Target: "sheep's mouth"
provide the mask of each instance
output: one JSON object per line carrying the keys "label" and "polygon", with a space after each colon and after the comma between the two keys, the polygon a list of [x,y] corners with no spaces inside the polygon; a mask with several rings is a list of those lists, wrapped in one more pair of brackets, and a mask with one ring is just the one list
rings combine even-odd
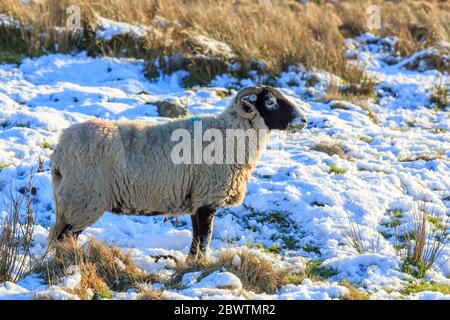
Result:
{"label": "sheep's mouth", "polygon": [[293,124],[288,125],[286,131],[290,133],[296,133],[300,132],[306,127],[306,123],[301,123],[303,124],[298,125],[300,124],[293,125]]}

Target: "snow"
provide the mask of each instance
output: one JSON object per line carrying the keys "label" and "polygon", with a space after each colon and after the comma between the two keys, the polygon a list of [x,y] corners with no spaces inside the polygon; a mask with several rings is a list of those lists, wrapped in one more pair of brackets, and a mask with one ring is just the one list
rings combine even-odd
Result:
{"label": "snow", "polygon": [[336,299],[344,296],[348,293],[348,289],[335,283],[314,282],[306,278],[300,285],[288,285],[284,287],[279,290],[280,299],[289,300],[325,300]]}
{"label": "snow", "polygon": [[0,284],[0,299],[16,299],[22,296],[24,295],[22,294],[28,293],[28,290],[16,284],[7,281],[2,284]]}
{"label": "snow", "polygon": [[149,33],[159,36],[161,35],[159,32],[151,28],[145,26],[128,24],[128,23],[114,21],[101,17],[97,19],[98,28],[96,32],[96,37],[108,41],[115,37],[115,36],[127,34],[135,38],[140,38],[145,36]]}
{"label": "snow", "polygon": [[79,287],[82,279],[82,276],[77,266],[73,265],[67,268],[67,272],[69,275],[63,278],[60,282],[60,286],[71,290],[75,289]]}
{"label": "snow", "polygon": [[[332,103],[317,102],[326,86],[334,76],[318,70],[311,73],[299,68],[293,68],[281,75],[277,83],[281,91],[305,112],[309,123],[302,133],[288,134],[274,131],[268,147],[253,173],[243,205],[220,210],[216,217],[212,245],[213,257],[222,248],[232,250],[253,243],[259,243],[266,247],[276,244],[282,246],[281,255],[272,257],[276,264],[294,266],[302,271],[308,259],[323,260],[323,265],[334,270],[337,274],[326,281],[304,280],[301,284],[284,286],[274,294],[258,294],[243,289],[241,281],[228,270],[218,270],[205,277],[202,273],[186,273],[182,280],[183,289],[164,289],[163,297],[170,299],[340,299],[349,292],[339,282],[344,279],[379,299],[449,299],[448,295],[430,292],[423,292],[406,296],[399,293],[411,276],[401,271],[401,258],[394,248],[395,240],[381,236],[380,232],[393,230],[383,224],[392,220],[392,210],[400,210],[403,215],[401,229],[410,226],[415,202],[419,198],[428,201],[436,216],[443,218],[450,214],[450,121],[448,110],[437,112],[430,101],[431,91],[438,78],[450,79],[437,71],[418,72],[402,69],[403,64],[389,65],[383,62],[392,39],[364,44],[361,38],[349,42],[356,57],[379,82],[376,87],[378,98],[369,103],[378,119],[378,124],[373,123],[361,107],[344,101],[347,110],[332,108]],[[18,67],[0,64],[0,165],[6,165],[0,172],[0,189],[5,199],[9,199],[8,187],[16,190],[27,185],[31,169],[36,170],[39,157],[43,159],[45,171],[34,175],[34,185],[37,191],[33,199],[37,212],[32,254],[38,256],[44,252],[48,228],[54,221],[49,158],[52,152],[51,148],[43,148],[44,141],[54,147],[63,128],[95,117],[108,120],[132,119],[155,123],[168,121],[159,117],[156,108],[151,102],[162,100],[183,102],[194,115],[219,112],[231,101],[231,96],[223,98],[217,93],[256,83],[255,79],[238,80],[228,75],[218,76],[208,88],[184,89],[180,84],[184,71],[161,77],[152,83],[144,77],[144,62],[139,60],[111,58],[91,58],[85,52],[71,55],[54,54],[32,59],[27,57]],[[82,233],[78,241],[84,244],[91,236],[129,251],[139,268],[147,272],[170,276],[175,263],[170,259],[153,259],[154,255],[171,255],[182,261],[187,255],[191,240],[190,218],[186,216],[167,221],[159,217],[135,217],[105,213],[99,221]],[[18,284],[0,283],[0,299],[31,299],[36,293],[58,299],[76,299],[65,290],[76,288],[81,277],[75,270],[55,286],[49,287],[32,278]],[[350,221],[362,229],[365,248],[377,243],[374,249],[358,255],[344,236],[343,229]],[[450,275],[450,248],[447,244],[441,252],[428,278],[444,284]],[[134,26],[101,20],[104,28],[97,36],[107,39],[124,32],[139,36],[146,31]],[[338,143],[345,146],[352,161],[310,150],[316,143]],[[399,162],[401,158],[425,155],[440,155],[433,161]],[[330,164],[348,170],[343,174],[330,174]],[[318,83],[311,87],[306,86],[306,79],[314,73]],[[117,293],[117,298],[132,298],[137,295],[129,293]],[[233,261],[237,266],[240,262],[238,256]],[[297,85],[287,86],[293,79]],[[0,213],[5,209],[0,202]]]}
{"label": "snow", "polygon": [[202,53],[217,56],[223,57],[227,59],[230,59],[236,56],[235,55],[232,49],[229,45],[225,43],[205,36],[200,34],[191,34],[192,40],[202,47]]}
{"label": "snow", "polygon": [[79,300],[79,298],[77,295],[69,293],[69,292],[58,286],[52,286],[48,288],[48,289],[40,291],[36,293],[35,294],[35,299],[54,300]]}
{"label": "snow", "polygon": [[450,294],[443,294],[439,292],[428,291],[424,291],[412,295],[411,299],[418,300],[450,300]]}
{"label": "snow", "polygon": [[189,286],[192,288],[217,288],[240,289],[242,288],[242,284],[239,278],[233,274],[229,272],[215,272],[202,279],[196,284]]}

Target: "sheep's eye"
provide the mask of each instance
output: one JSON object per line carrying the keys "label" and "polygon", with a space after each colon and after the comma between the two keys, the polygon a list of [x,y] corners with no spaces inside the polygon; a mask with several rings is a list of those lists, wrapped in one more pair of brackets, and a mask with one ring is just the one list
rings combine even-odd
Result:
{"label": "sheep's eye", "polygon": [[265,101],[265,105],[268,110],[273,110],[277,108],[277,104],[276,100],[273,96],[269,98]]}
{"label": "sheep's eye", "polygon": [[257,97],[256,94],[251,94],[253,95],[246,96],[241,99],[245,101],[255,102],[257,101]]}

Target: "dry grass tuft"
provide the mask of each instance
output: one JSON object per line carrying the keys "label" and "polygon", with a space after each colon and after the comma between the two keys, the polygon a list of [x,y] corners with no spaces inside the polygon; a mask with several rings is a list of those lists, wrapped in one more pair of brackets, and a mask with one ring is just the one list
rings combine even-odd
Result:
{"label": "dry grass tuft", "polygon": [[398,162],[412,162],[421,160],[424,161],[432,161],[443,158],[443,154],[440,152],[435,153],[437,154],[422,154],[411,156],[406,156],[398,159]]}
{"label": "dry grass tuft", "polygon": [[335,143],[317,143],[317,144],[313,146],[310,148],[311,150],[321,152],[326,154],[330,156],[336,155],[342,159],[348,160],[351,161],[352,159],[346,153],[346,151],[344,147],[339,144]]}
{"label": "dry grass tuft", "polygon": [[[74,265],[81,274],[81,283],[73,292],[84,299],[91,298],[111,298],[111,289],[117,291],[124,291],[141,283],[152,280],[152,276],[141,271],[137,268],[129,255],[125,254],[117,248],[108,246],[95,240],[91,240],[80,248],[74,238],[69,238],[64,241],[54,245],[54,254],[41,268],[40,272],[45,276],[49,284],[56,284],[64,277],[73,272]],[[90,293],[94,291],[94,296]]]}
{"label": "dry grass tuft", "polygon": [[370,296],[366,293],[364,292],[359,290],[349,282],[345,280],[339,284],[345,287],[349,290],[349,293],[342,298],[342,300],[369,300],[370,298]]}
{"label": "dry grass tuft", "polygon": [[202,271],[203,277],[215,271],[224,269],[236,275],[242,282],[244,289],[259,293],[273,293],[284,284],[284,277],[288,274],[289,270],[277,268],[271,261],[262,254],[255,253],[254,251],[246,249],[242,249],[238,251],[228,250],[221,251],[216,260],[202,260],[195,262],[189,262],[178,264],[177,268],[177,272],[170,285],[175,287],[180,286],[180,280],[185,273],[198,271]]}
{"label": "dry grass tuft", "polygon": [[[354,85],[350,85],[346,87],[339,86],[335,83],[331,83],[328,87],[324,95],[320,100],[326,102],[335,101],[331,108],[344,109],[349,107],[345,107],[343,103],[339,103],[339,101],[347,101],[355,105],[360,107],[367,112],[367,116],[371,119],[373,123],[377,124],[378,120],[376,116],[371,109],[363,99],[369,97],[373,95],[374,86],[374,82],[365,82],[366,80],[362,79],[364,84]],[[359,90],[353,89],[342,89],[345,88],[356,88],[361,87],[368,86],[364,90],[360,89]]]}
{"label": "dry grass tuft", "polygon": [[450,106],[450,83],[444,83],[444,81],[441,81],[435,85],[432,92],[430,99],[431,102],[435,105],[438,110],[442,110]]}
{"label": "dry grass tuft", "polygon": [[[36,262],[31,256],[30,252],[32,243],[32,238],[34,230],[34,211],[32,207],[32,196],[30,192],[24,192],[12,191],[12,186],[10,186],[9,197],[9,201],[3,198],[5,215],[0,218],[0,282],[8,281],[17,282],[31,270]],[[32,190],[32,174],[29,181],[27,190]],[[21,212],[23,208],[25,208],[25,212]]]}
{"label": "dry grass tuft", "polygon": [[32,300],[41,300],[50,301],[57,300],[54,297],[47,293],[38,292],[34,292],[32,296]]}
{"label": "dry grass tuft", "polygon": [[139,289],[138,296],[138,300],[161,300],[163,291],[154,289],[151,287],[145,286],[141,286]]}
{"label": "dry grass tuft", "polygon": [[404,260],[403,271],[407,272],[418,278],[422,278],[428,270],[432,268],[441,251],[447,246],[450,241],[449,233],[450,219],[448,216],[444,221],[430,213],[425,202],[419,201],[415,205],[413,212],[413,224],[412,229],[406,229],[403,235],[406,247],[403,258]]}
{"label": "dry grass tuft", "polygon": [[[229,44],[237,60],[241,66],[242,72],[251,67],[253,60],[263,62],[262,70],[273,76],[278,74],[291,65],[301,63],[310,69],[314,67],[326,70],[339,76],[348,83],[346,90],[348,94],[369,95],[373,93],[369,81],[360,68],[349,66],[344,55],[345,48],[344,39],[369,31],[381,36],[398,36],[397,50],[400,55],[408,55],[444,40],[448,41],[450,12],[449,4],[441,1],[412,1],[392,2],[377,0],[349,1],[312,1],[305,3],[293,1],[271,1],[257,0],[225,1],[205,0],[199,1],[169,0],[165,1],[153,0],[138,1],[100,0],[94,2],[86,0],[47,0],[22,2],[14,0],[0,0],[0,11],[20,21],[21,26],[9,28],[1,25],[0,42],[6,47],[22,54],[33,55],[56,51],[67,52],[77,49],[86,50],[92,54],[100,54],[132,56],[148,60],[148,74],[154,76],[158,73],[152,62],[158,62],[159,67],[166,73],[181,67],[176,56],[188,58],[182,62],[194,76],[186,85],[206,83],[216,75],[228,69],[221,58],[219,63],[204,50],[198,51],[194,35],[198,34]],[[105,42],[95,38],[98,16],[113,20],[148,26],[159,32],[137,40],[129,36],[119,36]],[[83,31],[71,32],[65,29],[68,5],[80,6]],[[383,26],[378,30],[369,30],[367,26],[366,8],[373,4],[380,6]],[[194,60],[188,59],[200,55],[207,56]]]}
{"label": "dry grass tuft", "polygon": [[380,244],[381,236],[379,233],[376,240],[369,240],[371,241],[366,240],[364,236],[363,237],[364,232],[362,228],[361,228],[359,224],[355,223],[347,216],[347,224],[342,227],[342,233],[344,238],[349,244],[353,249],[357,255],[364,254],[368,252],[376,253],[380,253]]}

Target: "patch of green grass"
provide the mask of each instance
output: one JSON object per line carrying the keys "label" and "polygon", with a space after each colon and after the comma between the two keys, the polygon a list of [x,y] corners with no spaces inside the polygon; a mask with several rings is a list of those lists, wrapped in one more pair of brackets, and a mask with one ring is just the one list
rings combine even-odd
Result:
{"label": "patch of green grass", "polygon": [[414,241],[414,235],[410,235],[407,237],[407,236],[403,234],[399,234],[398,236],[397,234],[397,239],[400,243],[404,244],[407,240],[407,238],[410,237],[412,241],[413,239]]}
{"label": "patch of green grass", "polygon": [[427,216],[427,221],[431,223],[432,225],[432,231],[434,232],[438,230],[445,232],[446,227],[445,226],[439,217],[430,215]]}
{"label": "patch of green grass", "polygon": [[382,223],[380,224],[382,225],[389,228],[395,228],[400,226],[401,224],[401,219],[403,216],[403,212],[397,209],[391,210],[392,220],[388,222]]}
{"label": "patch of green grass", "polygon": [[330,171],[330,173],[333,173],[337,175],[346,173],[347,171],[347,170],[333,165],[329,165]]}
{"label": "patch of green grass", "polygon": [[305,273],[308,278],[320,281],[323,281],[327,279],[336,275],[337,271],[333,269],[323,266],[322,265],[323,261],[315,260],[310,260],[307,264],[305,269]]}
{"label": "patch of green grass", "polygon": [[319,254],[320,255],[321,253],[320,248],[316,246],[309,244],[307,244],[301,247],[301,249],[302,249],[306,252]]}
{"label": "patch of green grass", "polygon": [[24,57],[25,57],[22,53],[18,53],[8,50],[0,49],[0,63],[13,64],[19,64]]}
{"label": "patch of green grass", "polygon": [[297,250],[301,247],[298,245],[298,241],[294,236],[290,235],[282,235],[280,238],[283,243],[283,245],[286,249],[291,250]]}
{"label": "patch of green grass", "polygon": [[249,244],[245,244],[250,248],[259,249],[259,250],[264,251],[265,249],[265,247],[260,243],[247,243]]}
{"label": "patch of green grass", "polygon": [[[406,272],[417,278],[423,278],[426,272],[431,269],[440,253],[448,244],[450,239],[447,229],[449,222],[449,218],[441,225],[440,220],[434,218],[434,216],[427,207],[425,202],[420,201],[414,206],[412,227],[404,232],[403,237],[406,250],[403,255],[403,262],[402,271]],[[429,228],[430,224],[433,228]],[[430,222],[429,217],[432,217]]]}
{"label": "patch of green grass", "polygon": [[99,300],[110,299],[114,296],[113,295],[110,290],[104,288],[100,288],[100,290],[95,292],[94,295],[93,300]]}
{"label": "patch of green grass", "polygon": [[311,204],[311,206],[313,206],[324,207],[326,204],[321,203],[317,201],[313,201]]}
{"label": "patch of green grass", "polygon": [[[247,224],[248,221],[253,219],[261,224],[270,225],[270,228],[276,231],[271,238],[274,241],[281,241],[281,248],[289,250],[297,250],[301,247],[298,244],[298,236],[294,236],[293,234],[298,235],[300,231],[296,230],[295,223],[290,219],[286,213],[278,211],[266,212],[258,212],[251,208],[245,207],[249,210],[249,214],[245,216],[244,220]],[[259,229],[254,226],[248,227],[255,232]],[[274,247],[270,250],[274,251],[279,250]]]}
{"label": "patch of green grass", "polygon": [[360,140],[368,144],[370,144],[373,140],[373,139],[368,137],[362,136],[360,136],[359,139]]}
{"label": "patch of green grass", "polygon": [[397,219],[399,219],[403,217],[403,214],[401,210],[397,209],[396,209],[392,211],[393,217]]}
{"label": "patch of green grass", "polygon": [[288,228],[290,225],[288,218],[287,218],[285,213],[274,211],[275,212],[270,212],[266,218],[268,222],[277,224],[278,225],[283,228]]}
{"label": "patch of green grass", "polygon": [[278,211],[272,211],[274,212],[255,213],[256,217],[256,220],[260,223],[267,223],[274,224],[279,231],[283,233],[287,233],[292,227],[294,223],[288,218],[286,213]]}
{"label": "patch of green grass", "polygon": [[425,274],[428,269],[426,265],[423,261],[414,261],[411,259],[407,258],[403,263],[401,270],[401,271],[409,274],[416,278],[420,279],[424,277]]}
{"label": "patch of green grass", "polygon": [[215,93],[216,96],[223,99],[227,98],[231,93],[228,91],[220,90],[216,90]]}
{"label": "patch of green grass", "polygon": [[281,251],[281,246],[276,244],[273,244],[267,248],[267,252],[272,253],[279,254]]}
{"label": "patch of green grass", "polygon": [[31,124],[28,120],[26,123],[20,123],[16,122],[12,125],[15,127],[22,128],[30,128]]}
{"label": "patch of green grass", "polygon": [[401,224],[401,223],[398,219],[394,219],[390,224],[391,227],[395,228],[400,226]]}
{"label": "patch of green grass", "polygon": [[403,289],[402,289],[401,293],[407,295],[420,292],[427,291],[439,292],[443,294],[450,294],[450,285],[431,282],[428,282],[424,280],[420,280],[420,281],[412,283]]}
{"label": "patch of green grass", "polygon": [[43,143],[42,141],[41,147],[44,149],[48,149],[52,150],[53,148],[53,147],[48,141],[44,141]]}
{"label": "patch of green grass", "polygon": [[384,237],[382,238],[389,239],[394,235],[392,233],[385,231],[380,231],[379,233]]}
{"label": "patch of green grass", "polygon": [[290,273],[285,276],[283,280],[284,284],[300,284],[305,279],[309,279],[313,281],[324,281],[331,277],[336,275],[337,273],[335,270],[322,266],[323,261],[311,260],[306,263],[306,268],[301,272]]}
{"label": "patch of green grass", "polygon": [[246,245],[250,248],[252,248],[260,250],[266,253],[271,253],[278,254],[280,253],[282,248],[280,245],[274,244],[268,247],[263,247],[265,246],[260,243],[250,243]]}
{"label": "patch of green grass", "polygon": [[11,163],[0,163],[0,171],[1,171],[5,168],[11,165]]}

